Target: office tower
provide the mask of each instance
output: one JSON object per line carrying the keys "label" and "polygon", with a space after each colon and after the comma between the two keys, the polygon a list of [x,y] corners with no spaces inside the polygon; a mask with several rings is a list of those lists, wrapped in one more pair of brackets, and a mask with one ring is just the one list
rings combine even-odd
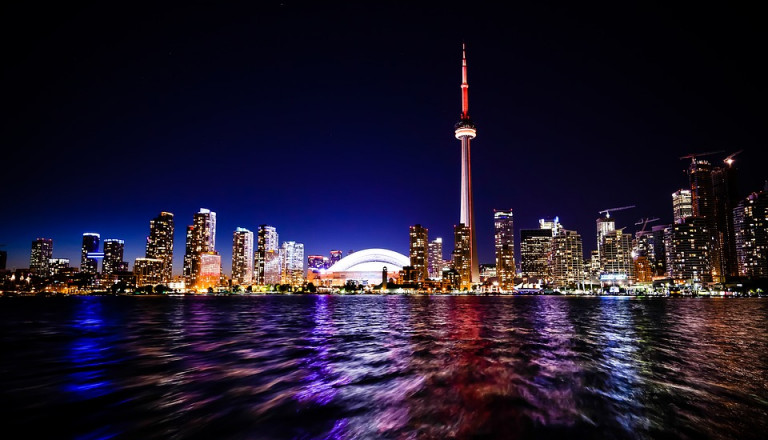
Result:
{"label": "office tower", "polygon": [[303,282],[303,272],[304,250],[304,244],[292,241],[287,241],[282,243],[281,252],[281,283],[285,284],[289,284],[293,286],[300,286]]}
{"label": "office tower", "polygon": [[428,279],[428,229],[418,224],[410,226],[409,235],[409,248],[410,264],[416,272],[416,277],[415,282],[422,282]]}
{"label": "office tower", "polygon": [[758,193],[753,193],[737,204],[733,214],[734,220],[734,239],[736,250],[738,274],[742,276],[758,278],[768,278],[768,184],[766,189]]}
{"label": "office tower", "polygon": [[66,271],[70,266],[70,260],[63,258],[51,258],[49,261],[49,275],[54,276],[58,275]]}
{"label": "office tower", "polygon": [[552,236],[557,235],[562,231],[563,227],[559,221],[559,217],[555,217],[554,219],[539,219],[539,229],[546,230],[550,230]]}
{"label": "office tower", "polygon": [[91,258],[87,255],[90,253],[98,253],[100,244],[100,235],[97,233],[84,233],[82,238],[81,257],[81,263],[80,270],[82,273],[95,274],[98,272],[98,260],[95,258]]}
{"label": "office tower", "polygon": [[693,216],[693,208],[691,191],[686,189],[680,189],[672,194],[673,206],[673,218],[675,224],[683,223],[684,219]]}
{"label": "office tower", "polygon": [[207,289],[215,287],[220,284],[221,276],[221,257],[216,252],[210,251],[212,252],[202,252],[199,256],[199,269],[196,280],[196,288],[201,289]]}
{"label": "office tower", "polygon": [[102,267],[102,274],[105,278],[116,274],[126,269],[127,268],[123,261],[124,251],[124,240],[118,239],[105,239],[103,244],[104,256]]}
{"label": "office tower", "polygon": [[553,284],[557,287],[566,287],[573,286],[584,281],[583,266],[583,245],[581,236],[577,232],[563,229],[556,235],[552,239],[552,278]]}
{"label": "office tower", "polygon": [[601,280],[617,281],[621,281],[625,280],[631,282],[634,280],[634,263],[632,257],[632,239],[631,235],[623,232],[623,229],[607,232],[602,238],[602,244],[600,249],[601,275]]}
{"label": "office tower", "polygon": [[[470,229],[462,223],[454,227],[454,241],[453,262],[453,269],[458,272],[460,281],[460,287],[463,289],[470,289],[473,283],[471,269],[471,252],[470,248],[471,244],[470,234]],[[478,268],[478,277],[479,275],[479,266]]]}
{"label": "office tower", "polygon": [[163,279],[163,270],[165,266],[164,260],[155,258],[142,258],[140,257],[135,259],[133,273],[136,280],[136,286],[139,287],[151,285],[156,285],[165,282]]}
{"label": "office tower", "polygon": [[253,280],[254,252],[254,237],[253,232],[247,229],[238,227],[233,234],[232,265],[232,282],[240,285],[251,284]]}
{"label": "office tower", "polygon": [[443,264],[443,259],[442,238],[438,237],[430,242],[428,246],[428,277],[431,279],[440,279],[442,275]]}
{"label": "office tower", "polygon": [[522,276],[530,283],[539,283],[540,281],[545,281],[550,278],[549,262],[550,254],[552,247],[552,229],[522,229],[520,245],[521,251],[521,268]]}
{"label": "office tower", "polygon": [[[158,216],[150,221],[150,233],[147,239],[145,256],[149,259],[160,259],[163,263],[160,271],[158,283],[167,283],[171,281],[173,276],[173,271],[174,225],[174,217],[173,213],[167,212],[161,212]],[[152,267],[155,267],[154,262]]]}
{"label": "office tower", "polygon": [[471,172],[470,141],[476,137],[476,128],[469,115],[468,106],[468,93],[467,66],[465,48],[463,44],[462,51],[462,81],[461,85],[462,95],[462,110],[459,121],[455,126],[455,137],[461,141],[461,181],[460,224],[467,228],[468,240],[466,252],[461,258],[469,268],[469,284],[479,282],[479,264],[475,236],[475,228]]}
{"label": "office tower", "polygon": [[307,269],[311,271],[317,271],[327,269],[326,262],[327,258],[321,255],[309,255],[307,258]]}
{"label": "office tower", "polygon": [[709,252],[711,277],[704,277],[716,282],[722,281],[723,265],[720,233],[717,229],[716,208],[717,202],[715,198],[712,175],[712,166],[708,161],[692,157],[692,162],[689,167],[688,172],[691,189],[693,215],[703,219],[707,231],[710,235],[710,245]]}
{"label": "office tower", "polygon": [[[343,252],[340,250],[331,250],[330,253],[330,263],[329,261],[330,266],[331,266],[341,260],[343,256]],[[352,252],[353,251],[348,252],[351,254]]]}
{"label": "office tower", "polygon": [[276,284],[280,282],[281,267],[279,253],[278,235],[275,227],[267,225],[260,225],[257,240],[257,249],[255,253],[255,262],[254,269],[256,281],[259,285]]}
{"label": "office tower", "polygon": [[[216,224],[216,213],[202,207],[199,212],[194,214],[193,219],[193,224],[187,228],[186,239],[186,245],[184,261],[184,276],[187,287],[200,289],[210,287],[210,279],[206,279],[204,283],[209,285],[204,287],[200,278],[202,267],[201,255],[206,254],[216,254],[215,248]],[[210,265],[214,258],[207,257],[206,263]],[[208,274],[212,273],[207,266]],[[220,272],[220,266],[217,270]]]}
{"label": "office tower", "polygon": [[509,290],[514,288],[515,269],[514,250],[514,240],[513,213],[511,209],[507,210],[498,210],[494,209],[494,237],[496,264],[496,274],[501,290]]}
{"label": "office tower", "polygon": [[711,257],[710,252],[713,245],[711,233],[708,229],[706,220],[700,217],[689,217],[679,224],[672,224],[665,232],[665,239],[668,253],[667,268],[670,277],[690,283],[704,283],[712,281]]}
{"label": "office tower", "polygon": [[651,228],[651,232],[653,239],[651,246],[653,250],[653,254],[654,258],[652,262],[653,265],[654,275],[658,276],[662,276],[666,274],[666,252],[664,236],[664,232],[668,225],[658,225]]}
{"label": "office tower", "polygon": [[49,276],[49,261],[52,257],[53,249],[53,240],[48,238],[39,238],[32,242],[31,248],[30,265],[30,269],[31,273],[39,277],[45,277]]}
{"label": "office tower", "polygon": [[721,262],[724,276],[731,277],[738,276],[739,272],[734,226],[734,208],[740,202],[737,181],[737,170],[734,165],[733,154],[724,160],[724,166],[713,169],[712,175],[715,204],[716,229],[719,233]]}

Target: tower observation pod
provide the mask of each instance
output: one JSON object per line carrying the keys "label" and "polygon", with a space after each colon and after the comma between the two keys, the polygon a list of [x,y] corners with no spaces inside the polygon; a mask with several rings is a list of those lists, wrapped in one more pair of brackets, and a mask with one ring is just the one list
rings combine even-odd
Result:
{"label": "tower observation pod", "polygon": [[475,228],[472,191],[470,141],[476,137],[476,128],[469,115],[467,69],[465,44],[462,44],[462,80],[461,84],[462,98],[462,108],[459,122],[455,126],[455,136],[461,143],[461,201],[460,222],[469,228],[469,244],[465,258],[469,261],[470,271],[470,279],[462,280],[462,284],[473,284],[479,282],[479,267],[475,235]]}

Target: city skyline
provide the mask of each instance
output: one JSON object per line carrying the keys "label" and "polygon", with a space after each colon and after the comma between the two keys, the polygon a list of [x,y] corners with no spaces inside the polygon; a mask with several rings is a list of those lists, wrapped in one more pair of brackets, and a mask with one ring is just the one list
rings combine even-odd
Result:
{"label": "city skyline", "polygon": [[[36,165],[53,178],[63,171],[71,176],[58,192],[36,181],[23,166],[6,170],[9,183],[19,184],[26,196],[11,196],[0,226],[0,241],[8,252],[8,267],[28,267],[30,242],[39,237],[54,239],[53,258],[67,258],[77,267],[83,232],[100,232],[102,239],[124,239],[124,262],[143,256],[148,221],[162,211],[173,212],[182,222],[175,232],[174,274],[181,273],[185,227],[191,215],[204,205],[219,214],[218,234],[226,238],[239,226],[255,231],[261,223],[276,226],[281,235],[306,244],[306,254],[327,255],[330,250],[387,247],[407,255],[407,227],[419,223],[430,229],[430,236],[446,238],[445,255],[451,253],[459,166],[451,128],[455,120],[456,61],[460,42],[466,40],[473,64],[473,119],[483,133],[473,159],[479,263],[493,263],[493,207],[508,206],[514,210],[516,238],[522,229],[534,229],[538,218],[559,216],[567,227],[583,235],[585,258],[595,246],[591,233],[599,210],[634,203],[636,209],[616,214],[617,226],[631,226],[641,217],[661,217],[661,223],[673,223],[668,194],[685,187],[687,162],[676,159],[689,153],[724,149],[723,156],[744,148],[736,162],[741,171],[740,197],[762,188],[766,155],[751,82],[749,25],[712,49],[716,63],[693,50],[678,61],[672,59],[675,47],[712,44],[712,33],[693,43],[677,35],[677,26],[703,35],[693,20],[673,23],[656,22],[671,48],[662,48],[662,38],[643,42],[607,22],[601,28],[616,31],[625,53],[589,34],[568,44],[565,32],[541,36],[529,25],[506,27],[494,19],[488,29],[473,23],[462,36],[448,28],[458,19],[443,12],[429,37],[407,25],[405,33],[386,39],[366,32],[354,43],[334,34],[324,34],[321,43],[306,45],[302,38],[319,29],[308,20],[309,12],[292,7],[269,7],[263,12],[278,23],[243,43],[231,32],[244,32],[249,15],[234,19],[233,30],[200,47],[204,33],[191,33],[188,40],[150,39],[160,35],[160,26],[149,26],[149,36],[134,43],[153,60],[146,74],[118,61],[138,58],[126,41],[95,23],[62,38],[80,43],[86,60],[70,60],[51,32],[43,32],[27,43],[33,56],[12,51],[17,62],[2,75],[18,88],[8,92],[8,103],[18,108],[14,127],[4,125],[4,144],[13,145],[6,163],[26,163],[32,147],[48,160]],[[385,8],[382,18],[364,17],[381,28],[413,24],[425,11],[387,23],[394,13]],[[94,26],[106,33],[111,55],[98,55],[97,45],[81,39]],[[306,27],[299,36],[277,41],[277,26],[298,18]],[[222,66],[192,68],[199,74],[180,74],[182,67],[190,67],[199,50],[206,60],[221,60]],[[379,170],[369,168],[378,151],[387,151],[387,179],[375,179]],[[132,191],[117,192],[100,188],[109,170]],[[540,20],[551,12],[554,23],[567,24],[566,11],[542,9],[527,11]],[[269,112],[260,114],[256,85],[267,82],[277,90],[265,93]],[[218,88],[203,80],[206,73],[219,80],[235,77],[237,86]],[[180,31],[203,14],[192,7],[182,12]],[[231,263],[231,242],[217,246],[226,273]],[[99,11],[87,8],[62,18],[76,24]],[[59,59],[66,59],[55,78],[40,69]],[[430,196],[410,196],[405,181],[422,186]],[[290,158],[298,171],[293,182],[281,177]],[[332,6],[326,15],[341,8],[347,17],[363,13],[352,6]],[[208,148],[221,150],[213,163],[201,162]],[[392,196],[391,209],[381,210],[374,198]],[[626,23],[632,30],[648,12],[640,11]],[[196,184],[175,168],[198,170]],[[331,96],[340,101],[328,115],[322,110]],[[232,164],[245,152],[252,166]],[[140,116],[158,98],[160,109]],[[601,55],[600,62],[585,63],[579,58]],[[99,78],[101,71],[114,72],[115,80]],[[261,142],[264,123],[274,132]],[[232,44],[220,59],[212,51]],[[626,90],[623,80],[641,88],[641,92]],[[93,168],[75,166],[92,156]],[[114,103],[107,105],[98,97],[105,92]],[[335,118],[339,128],[329,128],[326,118]],[[41,83],[45,92],[26,93]],[[710,18],[712,12],[702,8],[698,13]],[[660,49],[652,56],[639,49]],[[266,62],[272,69],[254,69]],[[365,204],[347,202],[371,199]]]}

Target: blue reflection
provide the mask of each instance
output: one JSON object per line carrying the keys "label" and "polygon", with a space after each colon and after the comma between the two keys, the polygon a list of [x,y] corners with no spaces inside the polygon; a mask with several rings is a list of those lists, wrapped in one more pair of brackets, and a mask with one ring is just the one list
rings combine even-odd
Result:
{"label": "blue reflection", "polygon": [[65,385],[65,390],[72,394],[75,400],[84,400],[96,398],[109,394],[112,390],[111,383],[105,379],[105,371],[104,367],[107,362],[107,351],[110,347],[105,343],[102,301],[98,298],[83,298],[77,305],[74,318],[71,323],[71,330],[75,333],[76,337],[72,344],[68,360],[72,366],[73,372],[68,375],[69,380]]}

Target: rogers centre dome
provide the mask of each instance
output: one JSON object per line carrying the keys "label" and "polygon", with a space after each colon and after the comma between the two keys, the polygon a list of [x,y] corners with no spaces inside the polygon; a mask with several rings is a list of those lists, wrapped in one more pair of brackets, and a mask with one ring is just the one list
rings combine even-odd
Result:
{"label": "rogers centre dome", "polygon": [[388,278],[397,278],[403,267],[409,265],[410,261],[408,257],[397,252],[385,249],[373,248],[355,252],[343,258],[327,269],[318,273],[310,274],[310,280],[313,278],[321,280],[323,285],[340,286],[351,280],[367,284],[380,284],[382,280],[382,269],[387,266]]}

